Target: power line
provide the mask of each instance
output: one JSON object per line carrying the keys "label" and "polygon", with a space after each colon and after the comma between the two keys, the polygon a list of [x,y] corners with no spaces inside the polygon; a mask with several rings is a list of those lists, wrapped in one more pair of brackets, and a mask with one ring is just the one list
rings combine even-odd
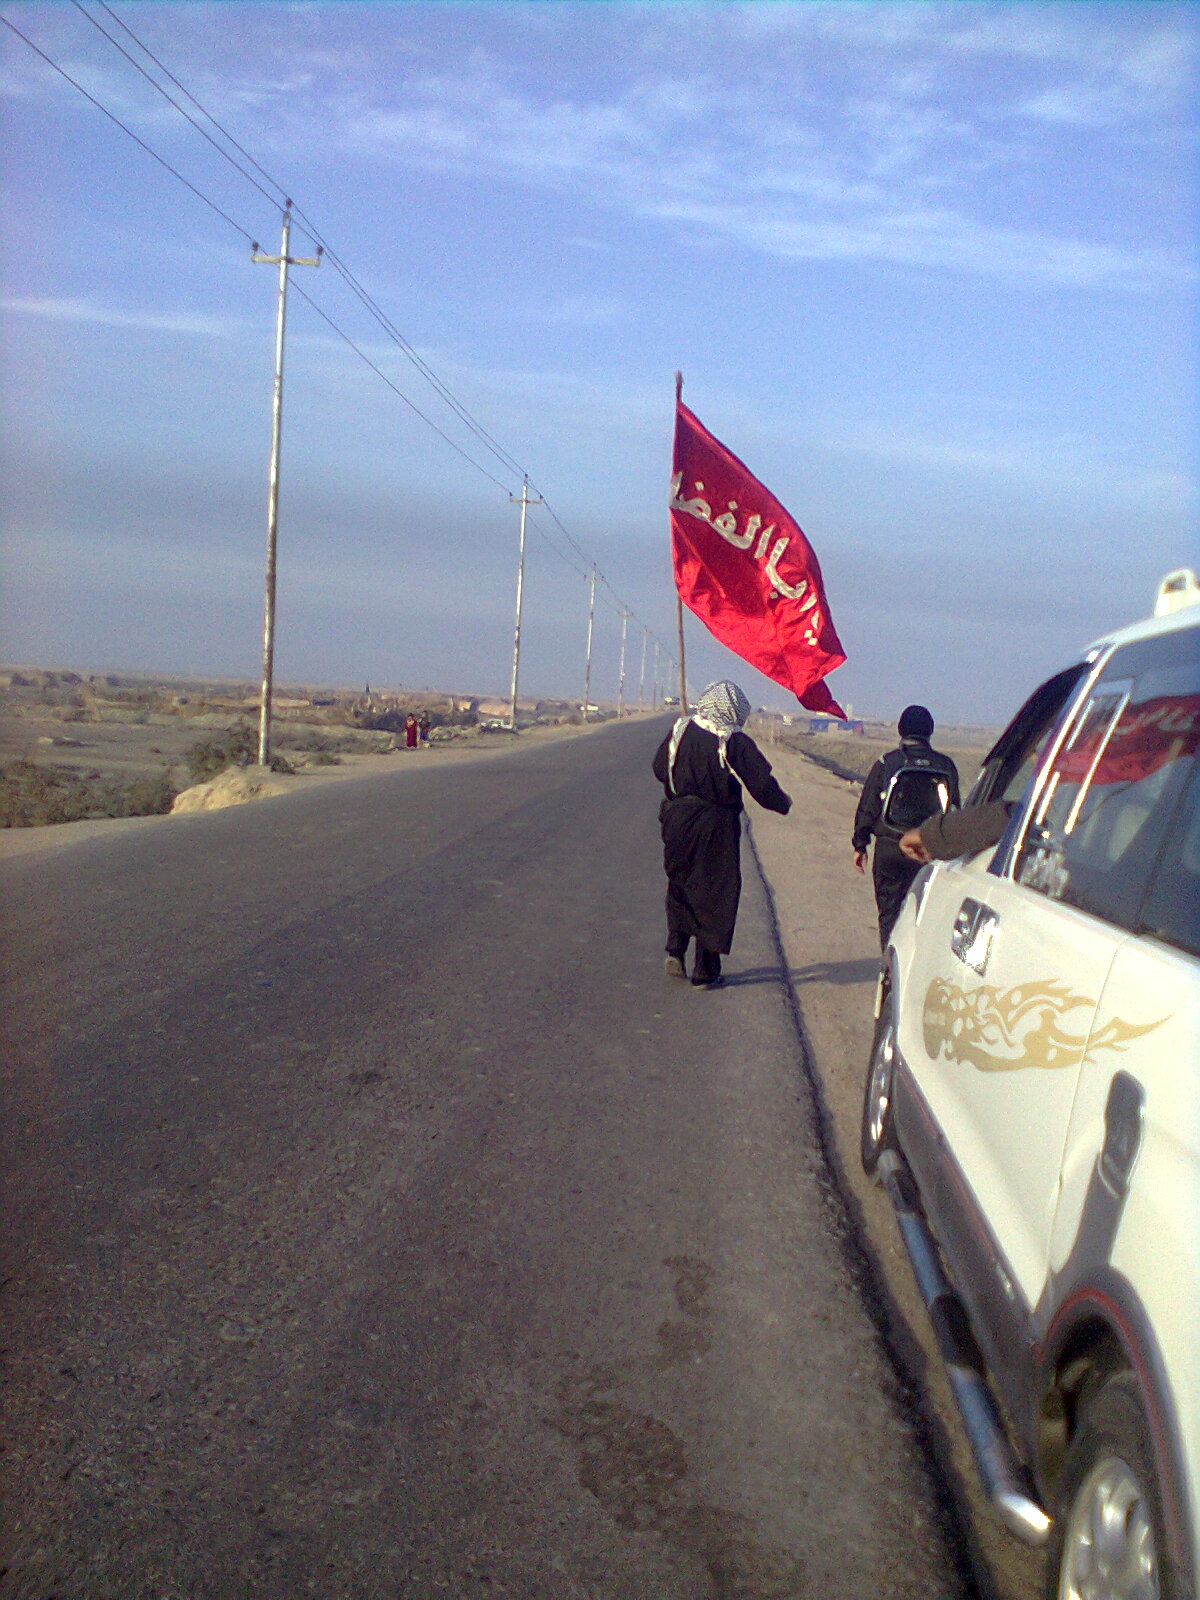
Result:
{"label": "power line", "polygon": [[[230,156],[196,119],[168,93],[98,20],[89,13],[79,0],[71,1],[85,19],[94,26],[154,89],[168,101],[223,158],[230,162],[273,207],[278,205],[276,198]],[[110,9],[104,4],[104,9],[149,56],[149,51]],[[170,77],[170,73],[151,54],[151,59]]]}
{"label": "power line", "polygon": [[[128,26],[120,16],[103,0],[96,0],[101,8],[128,36],[169,80],[176,86],[185,97],[221,134],[262,177],[283,195],[283,189],[257,161],[207,110],[176,76],[170,70]],[[143,68],[134,61],[135,66],[156,88],[160,87],[150,75],[145,73]],[[83,11],[90,21],[95,21],[88,13]],[[228,159],[227,152],[220,151]],[[314,239],[315,244],[321,242]],[[78,0],[73,1],[78,5]]]}
{"label": "power line", "polygon": [[[346,284],[471,432],[509,469],[525,476],[523,467],[476,420],[421,357],[301,209],[293,205],[293,211]],[[129,27],[104,0],[96,0],[102,10],[113,20],[233,148],[283,196],[286,190],[228,131]],[[75,6],[119,52],[259,193],[274,205],[279,202],[199,124],[85,8],[80,0],[71,0]],[[305,291],[296,290],[423,421],[498,487],[505,488],[441,430],[408,396],[402,393],[343,331],[325,315]],[[548,513],[575,554],[586,564],[580,571],[535,522],[538,532],[566,563],[585,577],[595,566],[542,495]],[[596,567],[598,578],[622,610],[625,606],[603,573]]]}
{"label": "power line", "polygon": [[[299,207],[293,206],[293,212],[315,243],[321,246],[328,260],[358,298],[463,423],[505,467],[523,477],[525,471],[459,401],[391,321]],[[80,0],[71,0],[78,10],[177,111],[261,194],[275,206],[280,203],[196,121],[128,51],[84,7]],[[286,199],[286,190],[222,125],[103,0],[97,0],[105,12],[225,139]]]}
{"label": "power line", "polygon": [[[191,192],[254,246],[253,236],[208,196],[166,160],[5,17],[0,14],[0,19],[48,65],[69,83]],[[393,391],[423,421],[488,480],[507,493],[509,488],[466,452],[430,418],[415,405],[304,290],[295,285],[295,290]],[[228,160],[228,155],[139,65],[107,31],[88,14],[78,0],[72,0],[77,8],[164,97],[199,132]],[[258,190],[274,205],[278,203],[262,186],[250,179]],[[248,176],[236,162],[231,162],[243,176]]]}
{"label": "power line", "polygon": [[[349,288],[464,425],[505,468],[524,477],[524,469],[467,410],[408,341],[298,206],[293,208],[295,215]],[[253,235],[153,148],[6,17],[0,14],[0,21],[50,67],[196,197],[253,246]],[[78,10],[146,81],[269,203],[282,209],[279,202],[182,106],[78,0],[72,0]],[[490,482],[506,494],[510,489],[477,461],[416,405],[306,292],[296,285],[296,291],[330,327],[422,421]],[[236,151],[283,196],[287,192],[218,121],[103,0],[97,2],[106,13]],[[559,549],[547,532],[535,523],[540,536],[579,576],[594,574],[619,607],[637,620],[636,613],[626,606],[600,568],[581,547],[539,490],[547,512],[572,551],[586,565],[582,571]],[[657,646],[662,643],[647,629]]]}
{"label": "power line", "polygon": [[300,285],[292,285],[294,292],[304,299],[317,314],[382,380],[405,404],[459,454],[500,489],[507,493],[507,486],[495,477],[476,461],[423,412],[414,403],[353,340],[312,298]]}
{"label": "power line", "polygon": [[[346,284],[468,429],[508,469],[525,477],[525,469],[478,422],[422,358],[299,207],[291,209]],[[280,203],[137,61],[103,25],[86,10],[80,0],[71,0],[78,10],[186,121],[265,198],[274,206]],[[100,7],[220,134],[281,196],[287,191],[203,105],[104,0],[96,0]],[[326,317],[330,325],[423,421],[498,487],[505,488],[462,449],[381,372],[332,320]],[[584,575],[594,567],[599,579],[621,610],[626,608],[607,578],[581,548],[543,495],[543,504],[570,547],[586,565]],[[319,311],[311,297],[299,290],[305,299]],[[546,541],[567,561],[551,540]]]}
{"label": "power line", "polygon": [[253,243],[251,233],[243,228],[219,206],[194,185],[67,72],[55,62],[6,17],[0,14],[0,20],[48,65],[125,133],[149,155],[189,189],[199,199],[239,233],[249,242]]}
{"label": "power line", "polygon": [[[525,478],[525,468],[474,418],[422,358],[301,209],[295,205],[292,210],[346,284],[459,418],[505,467]],[[104,0],[96,0],[101,8],[232,146],[286,199],[286,190],[228,131],[129,27]],[[273,204],[279,203],[139,64],[85,8],[80,0],[71,0],[74,5],[146,80],[261,194]],[[573,551],[586,564],[584,576],[593,564],[539,491],[548,512]],[[418,416],[451,442],[406,396],[400,395]],[[621,605],[602,571],[599,579]]]}
{"label": "power line", "polygon": [[[501,490],[507,491],[506,486],[464,450],[415,404],[366,353],[300,285],[292,284],[292,290],[309,304],[315,312],[403,402],[452,448]],[[567,534],[571,546],[587,564],[582,570],[576,566],[558,547],[545,530],[541,528],[532,516],[529,521],[547,544],[564,562],[580,575],[587,576],[594,564]]]}

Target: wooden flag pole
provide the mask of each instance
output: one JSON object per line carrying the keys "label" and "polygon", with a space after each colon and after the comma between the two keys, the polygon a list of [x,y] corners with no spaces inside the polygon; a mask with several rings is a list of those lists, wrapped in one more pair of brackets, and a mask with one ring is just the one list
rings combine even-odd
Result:
{"label": "wooden flag pole", "polygon": [[[685,716],[690,715],[687,698],[685,656],[683,614],[683,603],[677,587],[676,601],[677,605],[677,628],[679,655],[679,699],[681,715]],[[675,377],[677,407],[681,400],[682,388],[682,373],[676,370]]]}

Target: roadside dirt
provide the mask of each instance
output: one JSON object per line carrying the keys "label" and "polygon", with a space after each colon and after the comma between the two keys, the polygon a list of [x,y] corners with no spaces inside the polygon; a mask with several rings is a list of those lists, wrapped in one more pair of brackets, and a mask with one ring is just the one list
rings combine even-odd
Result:
{"label": "roadside dirt", "polygon": [[808,1049],[807,1066],[823,1106],[827,1153],[858,1235],[866,1292],[873,1303],[878,1325],[924,1425],[926,1441],[964,1512],[964,1534],[984,1594],[992,1600],[1028,1600],[1042,1593],[1042,1558],[1020,1545],[1001,1528],[979,1491],[970,1455],[888,1200],[862,1173],[858,1151],[865,1069],[872,1039],[874,998],[880,960],[871,878],[855,873],[850,841],[859,788],[796,753],[764,745],[780,783],[793,797],[792,813],[783,818],[751,806],[750,834],[770,888]]}

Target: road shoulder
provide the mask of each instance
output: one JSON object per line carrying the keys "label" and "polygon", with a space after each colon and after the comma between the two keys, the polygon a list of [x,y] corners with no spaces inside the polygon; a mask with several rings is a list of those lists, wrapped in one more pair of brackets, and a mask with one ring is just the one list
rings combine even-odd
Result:
{"label": "road shoulder", "polygon": [[796,1002],[814,1090],[820,1108],[828,1158],[858,1240],[876,1320],[913,1408],[913,1418],[956,1503],[962,1536],[983,1595],[992,1600],[1022,1600],[1041,1591],[1041,1560],[1002,1531],[982,1497],[950,1392],[888,1201],[862,1172],[858,1152],[864,1077],[874,1025],[874,997],[880,962],[875,906],[870,878],[854,872],[851,837],[859,787],[795,753],[767,745],[765,751],[782,786],[793,796],[793,809],[786,818],[754,808],[750,828],[753,845],[773,899],[779,935]]}

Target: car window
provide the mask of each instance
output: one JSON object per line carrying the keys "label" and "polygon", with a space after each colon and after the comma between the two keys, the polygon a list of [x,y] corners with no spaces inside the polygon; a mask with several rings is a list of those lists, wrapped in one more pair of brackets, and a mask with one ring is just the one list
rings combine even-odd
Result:
{"label": "car window", "polygon": [[986,756],[979,775],[963,803],[967,806],[995,800],[1016,800],[1022,796],[1042,750],[1058,724],[1060,715],[1082,677],[1088,672],[1088,664],[1082,662],[1073,665],[1041,685],[1028,699]]}
{"label": "car window", "polygon": [[1145,641],[1114,653],[1078,711],[1043,783],[1017,857],[1016,876],[1025,885],[1131,929],[1137,927],[1148,885],[1180,798],[1191,777],[1200,733],[1200,665],[1196,630]]}
{"label": "car window", "polygon": [[1188,791],[1178,810],[1158,863],[1143,911],[1141,929],[1195,955],[1200,955],[1200,764],[1193,771]]}
{"label": "car window", "polygon": [[1019,755],[1018,764],[1013,765],[1002,790],[996,797],[1008,803],[1019,801],[1024,795],[1033,774],[1040,764],[1056,730],[1057,722],[1052,716],[1046,726],[1031,735],[1025,748]]}

